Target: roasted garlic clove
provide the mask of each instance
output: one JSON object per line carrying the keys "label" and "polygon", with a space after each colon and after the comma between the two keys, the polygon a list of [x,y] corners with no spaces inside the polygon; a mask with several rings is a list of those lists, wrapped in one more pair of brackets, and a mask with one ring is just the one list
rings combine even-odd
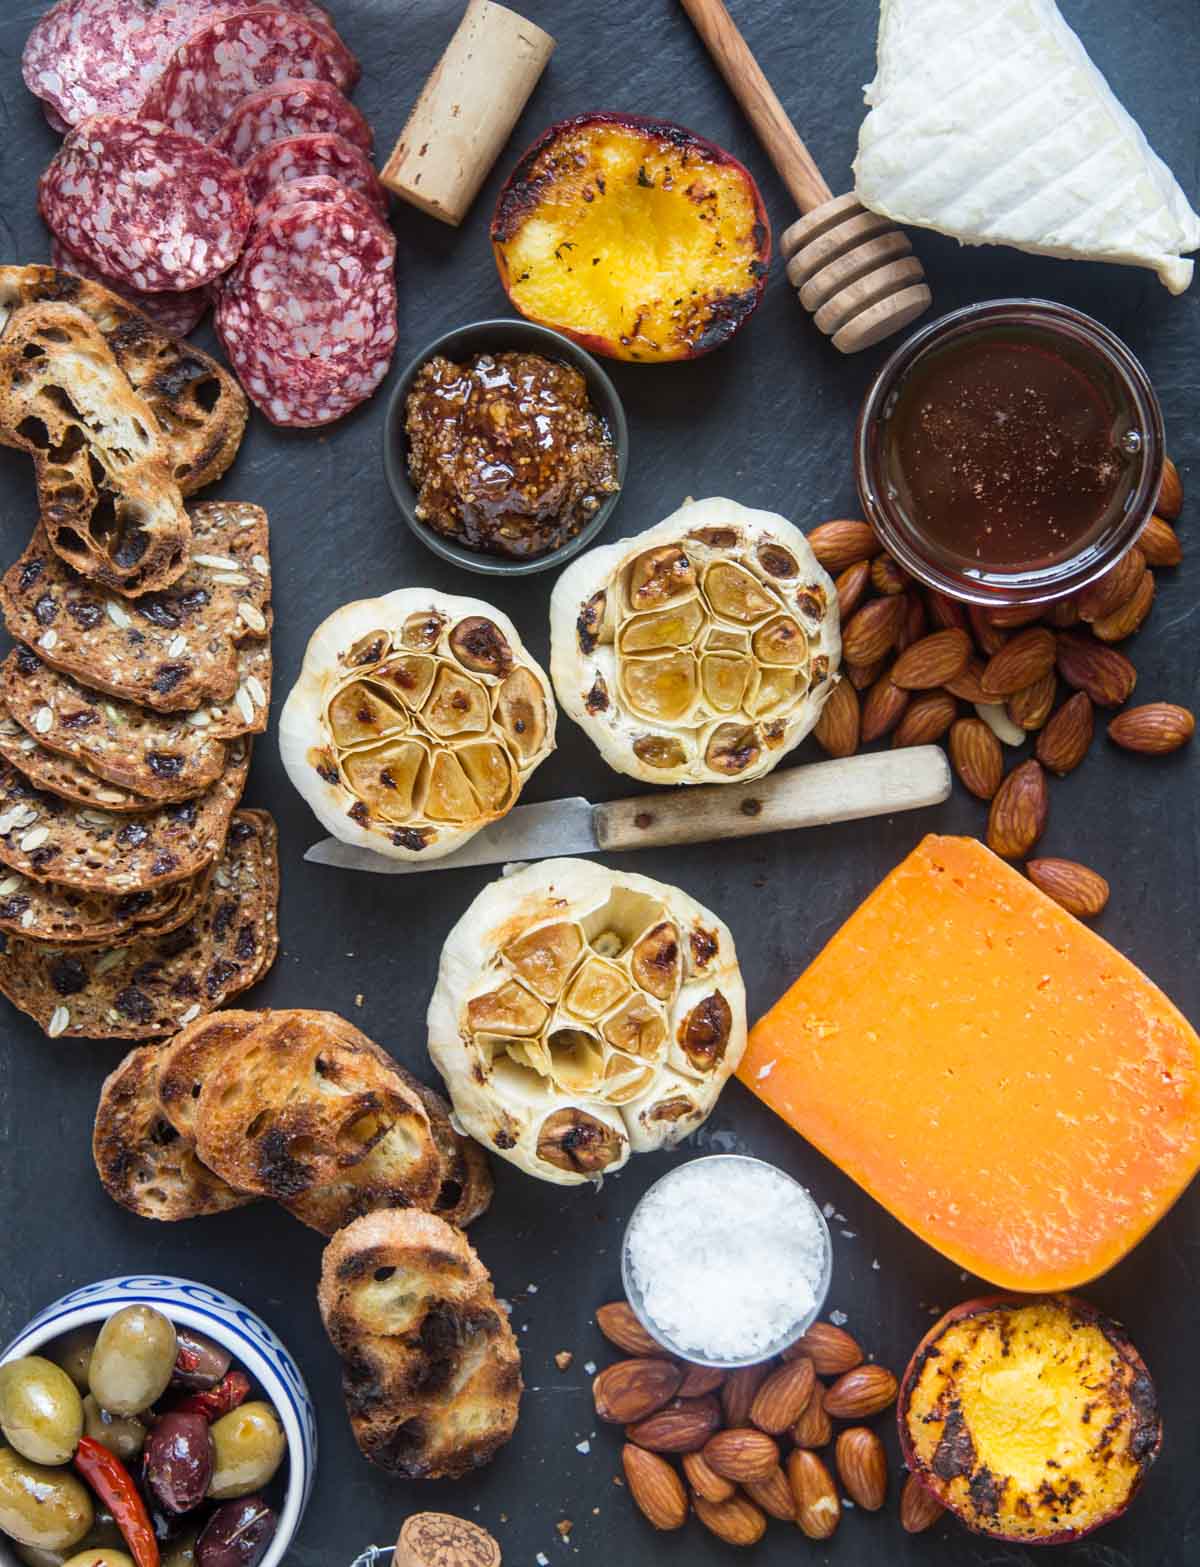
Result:
{"label": "roasted garlic clove", "polygon": [[699,687],[697,662],[691,653],[678,653],[624,660],[621,669],[623,694],[631,709],[643,717],[655,722],[668,723],[682,719],[694,705]]}
{"label": "roasted garlic clove", "polygon": [[585,1021],[594,1021],[613,1008],[631,989],[630,983],[621,969],[599,958],[590,958],[579,971],[564,999],[564,1005],[573,1013]]}
{"label": "roasted garlic clove", "polygon": [[796,667],[806,662],[808,648],[807,637],[797,622],[789,616],[779,616],[769,621],[755,633],[752,645],[755,656],[764,664]]}
{"label": "roasted garlic clove", "polygon": [[403,623],[400,636],[400,641],[404,647],[416,650],[431,650],[437,647],[446,623],[446,617],[436,611],[427,611],[411,615]]}
{"label": "roasted garlic clove", "polygon": [[611,1044],[633,1055],[652,1058],[660,1054],[667,1040],[667,1028],[662,1014],[643,996],[637,995],[622,1005],[603,1025],[604,1038]]}
{"label": "roasted garlic clove", "polygon": [[514,671],[501,685],[496,704],[496,722],[519,758],[525,761],[536,755],[543,747],[548,727],[546,699],[542,686],[528,669],[522,668]]}
{"label": "roasted garlic clove", "polygon": [[673,770],[685,766],[690,754],[681,741],[675,738],[652,735],[643,735],[634,740],[632,748],[634,755],[648,768],[656,770]]}
{"label": "roasted garlic clove", "polygon": [[696,575],[692,563],[682,547],[676,544],[649,550],[635,559],[629,569],[627,593],[630,606],[634,611],[643,611],[659,607],[696,589]]}
{"label": "roasted garlic clove", "polygon": [[756,664],[748,658],[727,655],[709,655],[702,660],[701,679],[704,697],[716,714],[734,713],[742,708],[756,673]]}
{"label": "roasted garlic clove", "polygon": [[432,757],[425,799],[425,813],[433,822],[461,823],[474,819],[480,814],[480,807],[457,755],[453,752],[437,751]]}
{"label": "roasted garlic clove", "polygon": [[753,623],[778,608],[778,600],[772,595],[744,568],[730,562],[718,562],[710,567],[704,578],[704,594],[713,611],[721,617],[740,623]]}
{"label": "roasted garlic clove", "polygon": [[490,721],[490,704],[486,688],[477,681],[443,664],[438,670],[430,697],[422,710],[423,723],[438,737],[446,738],[485,732]]}
{"label": "roasted garlic clove", "polygon": [[794,703],[799,685],[799,677],[794,670],[778,667],[762,669],[759,673],[756,685],[748,703],[749,712],[756,718],[772,716]]}
{"label": "roasted garlic clove", "polygon": [[493,816],[503,815],[515,800],[519,784],[512,761],[507,751],[495,741],[482,740],[457,747],[455,754],[472,788],[482,810]]}
{"label": "roasted garlic clove", "polygon": [[653,1084],[656,1076],[655,1069],[624,1055],[614,1053],[609,1056],[605,1069],[602,1092],[605,1102],[618,1107],[629,1103],[643,1095]]}
{"label": "roasted garlic clove", "polygon": [[635,944],[631,956],[631,973],[634,980],[643,990],[660,1000],[667,1000],[673,995],[679,981],[681,964],[678,933],[674,925],[664,921],[652,929]]}
{"label": "roasted garlic clove", "polygon": [[733,1015],[729,1003],[718,989],[702,1000],[689,1012],[680,1029],[679,1042],[690,1065],[698,1072],[707,1073],[719,1066],[723,1060],[733,1027]]}
{"label": "roasted garlic clove", "polygon": [[539,1159],[560,1170],[587,1178],[598,1176],[622,1158],[624,1140],[617,1130],[582,1110],[573,1107],[557,1111],[543,1122],[538,1136],[537,1151]]}
{"label": "roasted garlic clove", "polygon": [[459,663],[469,670],[504,678],[513,668],[512,652],[506,639],[494,621],[484,616],[471,616],[459,622],[451,631],[449,641],[450,649]]}
{"label": "roasted garlic clove", "polygon": [[467,1004],[467,1019],[472,1033],[493,1032],[519,1037],[537,1034],[546,1024],[550,1016],[549,1009],[521,985],[510,980],[494,991],[472,998]]}
{"label": "roasted garlic clove", "polygon": [[387,742],[370,750],[356,752],[346,758],[343,765],[349,786],[368,812],[389,823],[404,823],[410,819],[424,795],[428,771],[428,751],[421,741],[400,739]]}
{"label": "roasted garlic clove", "polygon": [[758,546],[755,553],[759,565],[769,577],[777,579],[788,579],[796,577],[800,574],[800,565],[795,555],[785,547],[771,540],[764,540]]}
{"label": "roasted garlic clove", "polygon": [[728,723],[720,725],[713,733],[706,749],[705,760],[712,770],[730,777],[737,777],[754,767],[761,754],[761,746],[755,727]]}
{"label": "roasted garlic clove", "polygon": [[688,647],[694,642],[706,619],[700,599],[691,599],[676,607],[637,617],[629,621],[621,631],[619,641],[622,652],[629,654],[664,649]]}
{"label": "roasted garlic clove", "polygon": [[556,1000],[562,992],[584,948],[584,938],[578,926],[570,921],[535,927],[508,943],[502,950],[505,959],[537,994],[548,1000]]}
{"label": "roasted garlic clove", "polygon": [[429,696],[438,667],[434,658],[417,654],[401,654],[381,666],[376,677],[387,686],[410,711],[419,711]]}
{"label": "roasted garlic clove", "polygon": [[590,1032],[576,1027],[563,1027],[555,1030],[547,1036],[546,1043],[551,1062],[551,1074],[556,1085],[570,1095],[582,1095],[596,1092],[604,1081],[606,1052],[599,1038]]}
{"label": "roasted garlic clove", "polygon": [[329,704],[328,723],[331,735],[337,747],[346,747],[379,739],[385,734],[404,731],[408,726],[408,718],[403,710],[384,690],[364,680],[356,680],[338,691]]}

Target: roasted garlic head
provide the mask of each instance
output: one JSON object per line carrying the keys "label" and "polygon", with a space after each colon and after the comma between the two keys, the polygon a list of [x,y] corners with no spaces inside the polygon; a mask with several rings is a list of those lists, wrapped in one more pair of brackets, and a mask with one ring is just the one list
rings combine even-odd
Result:
{"label": "roasted garlic head", "polygon": [[280,748],[289,776],[321,821],[336,837],[394,858],[431,860],[447,853],[511,809],[531,772],[554,750],[556,708],[547,675],[527,653],[511,620],[485,602],[421,589],[406,589],[344,606],[325,621],[310,640],[301,673],[280,717]]}
{"label": "roasted garlic head", "polygon": [[586,552],[563,572],[552,595],[552,677],[562,706],[588,732],[611,767],[635,777],[664,784],[740,781],[763,776],[810,732],[834,684],[841,649],[836,591],[800,532],[782,517],[720,498],[687,503],[662,523],[641,535]]}
{"label": "roasted garlic head", "polygon": [[430,1053],[445,1081],[461,1124],[477,1140],[539,1178],[565,1186],[592,1180],[623,1166],[631,1153],[672,1146],[706,1120],[746,1044],[745,994],[731,933],[715,916],[678,888],[582,860],[562,859],[540,863],[491,884],[479,895],[447,939],[428,1016]]}

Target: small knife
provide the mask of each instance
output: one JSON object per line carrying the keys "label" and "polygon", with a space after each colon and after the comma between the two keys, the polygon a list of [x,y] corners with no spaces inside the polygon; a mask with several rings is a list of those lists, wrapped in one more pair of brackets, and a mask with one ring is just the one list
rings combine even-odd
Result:
{"label": "small knife", "polygon": [[428,862],[396,860],[331,837],[313,845],[304,856],[309,862],[385,874],[408,874],[574,855],[689,844],[834,823],[937,805],[949,796],[951,781],[946,752],[932,745],[797,766],[753,782],[674,789],[594,806],[582,797],[518,806],[449,855]]}

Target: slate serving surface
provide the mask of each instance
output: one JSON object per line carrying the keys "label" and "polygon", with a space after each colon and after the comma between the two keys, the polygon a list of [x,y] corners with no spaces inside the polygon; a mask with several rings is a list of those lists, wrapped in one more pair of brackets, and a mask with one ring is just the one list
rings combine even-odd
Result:
{"label": "slate serving surface", "polygon": [[[777,1162],[835,1207],[836,1272],[829,1302],[881,1361],[899,1370],[935,1312],[977,1291],[734,1084],[695,1143],[673,1156],[640,1157],[598,1194],[543,1186],[497,1161],[497,1202],[471,1235],[513,1308],[529,1385],[517,1438],[490,1468],[461,1485],[407,1486],[370,1470],[353,1445],[314,1298],[321,1239],[267,1206],[172,1229],[134,1220],[103,1197],[90,1162],[90,1129],[99,1084],[122,1048],[48,1041],[7,1006],[0,1015],[0,1340],[61,1291],[116,1271],[172,1271],[226,1288],[269,1319],[301,1361],[320,1409],[322,1456],[316,1496],[290,1560],[297,1567],[342,1567],[369,1543],[391,1541],[408,1512],[430,1506],[475,1516],[499,1536],[506,1562],[722,1563],[732,1554],[694,1523],[676,1537],[655,1537],[617,1488],[619,1433],[596,1427],[584,1364],[607,1356],[590,1314],[618,1292],[618,1238],[637,1197],[674,1159],[737,1148]],[[776,263],[762,310],[732,346],[695,365],[612,368],[629,413],[633,445],[629,484],[608,536],[639,532],[691,495],[723,494],[786,513],[803,527],[856,511],[849,452],[855,411],[884,350],[842,360],[803,316]],[[593,107],[671,115],[728,147],[759,176],[777,233],[796,215],[674,0],[524,0],[524,12],[556,34],[561,44],[504,158],[459,232],[398,206],[402,365],[434,333],[505,311],[486,239],[489,211],[507,167],[548,122]],[[1165,1452],[1131,1514],[1087,1543],[1037,1554],[972,1538],[950,1521],[914,1541],[897,1524],[894,1432],[884,1418],[894,1475],[884,1516],[848,1512],[834,1541],[818,1548],[777,1524],[756,1551],[760,1563],[792,1562],[1140,1567],[1195,1561],[1200,1550],[1200,1371],[1195,1304],[1200,1283],[1200,1190],[1193,1190],[1130,1259],[1086,1293],[1126,1322],[1160,1383],[1167,1430]],[[488,595],[515,619],[535,656],[546,659],[549,576],[495,587],[434,559],[406,530],[384,486],[380,446],[386,387],[368,407],[322,434],[284,434],[255,417],[237,465],[215,493],[268,506],[272,520],[277,707],[292,683],[311,629],[341,602],[409,583]],[[490,876],[484,869],[387,880],[305,866],[300,856],[320,830],[284,777],[271,726],[256,755],[246,802],[276,813],[283,857],[282,955],[250,1004],[337,1008],[428,1078],[421,1020],[446,932]],[[1149,273],[1026,258],[917,235],[938,308],[1018,293],[1058,299],[1099,316],[1142,356],[1163,398],[1171,449],[1193,494],[1182,524],[1188,555],[1180,571],[1162,574],[1154,615],[1134,646],[1140,696],[1197,705],[1200,568],[1200,289],[1173,300]],[[1195,748],[1155,765],[1099,742],[1085,767],[1053,788],[1044,852],[1081,858],[1110,877],[1114,897],[1098,928],[1164,986],[1192,1019],[1200,1017],[1196,948],[1199,847]],[[754,1016],[766,1008],[870,889],[929,830],[980,833],[984,813],[959,791],[939,811],[815,832],[627,857],[639,871],[676,882],[723,913],[737,936]],[[876,7],[870,0],[735,0],[733,8],[835,190],[845,189],[873,53]],[[1200,195],[1200,35],[1195,0],[1063,0],[1063,11],[1194,200]],[[342,33],[365,63],[358,99],[385,155],[461,11],[459,0],[329,0]],[[36,180],[57,143],[19,79],[20,48],[42,5],[10,0],[0,21],[0,260],[45,260],[49,249],[35,209]],[[559,751],[537,774],[525,798],[632,793],[565,719]],[[25,459],[0,453],[0,558],[19,554],[35,517]],[[565,1348],[576,1358],[564,1375],[552,1357]]]}

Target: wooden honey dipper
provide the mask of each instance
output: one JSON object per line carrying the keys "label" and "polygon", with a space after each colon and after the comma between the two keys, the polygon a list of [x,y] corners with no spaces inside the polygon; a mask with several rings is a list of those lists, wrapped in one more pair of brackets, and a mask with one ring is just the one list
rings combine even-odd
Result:
{"label": "wooden honey dipper", "polygon": [[779,247],[786,260],[788,280],[798,289],[801,303],[842,353],[861,351],[907,326],[930,306],[932,299],[920,261],[912,254],[909,238],[887,219],[865,208],[853,192],[835,198],[722,0],[680,0],[710,54],[758,136],[779,175],[804,215],[783,233]]}

